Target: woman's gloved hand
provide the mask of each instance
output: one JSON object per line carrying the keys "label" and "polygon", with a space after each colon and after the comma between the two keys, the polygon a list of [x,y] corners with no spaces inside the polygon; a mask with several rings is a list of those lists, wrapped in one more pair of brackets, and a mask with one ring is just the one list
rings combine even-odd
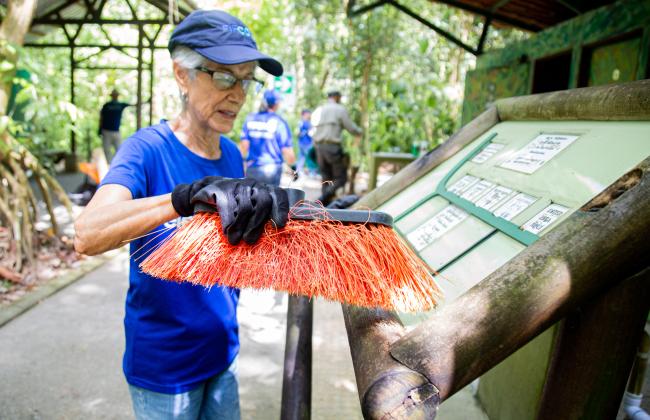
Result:
{"label": "woman's gloved hand", "polygon": [[235,246],[243,239],[247,244],[254,244],[260,237],[267,221],[270,220],[279,228],[285,227],[288,218],[289,204],[287,193],[284,189],[256,181],[252,179],[234,179],[213,176],[204,178],[189,184],[178,184],[172,193],[172,204],[179,215],[187,217],[198,211],[208,211],[217,212],[221,219],[223,231],[230,243]]}

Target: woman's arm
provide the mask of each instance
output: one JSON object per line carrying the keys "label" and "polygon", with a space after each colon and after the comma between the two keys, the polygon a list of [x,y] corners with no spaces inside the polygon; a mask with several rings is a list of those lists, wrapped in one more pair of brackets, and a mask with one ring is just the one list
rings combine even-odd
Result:
{"label": "woman's arm", "polygon": [[99,188],[93,198],[80,215],[75,222],[75,233],[74,246],[76,251],[83,254],[94,255],[113,249],[121,247],[124,243],[146,234],[156,227],[179,216],[171,204],[171,194],[156,196],[133,200],[130,190],[121,185],[109,184]]}

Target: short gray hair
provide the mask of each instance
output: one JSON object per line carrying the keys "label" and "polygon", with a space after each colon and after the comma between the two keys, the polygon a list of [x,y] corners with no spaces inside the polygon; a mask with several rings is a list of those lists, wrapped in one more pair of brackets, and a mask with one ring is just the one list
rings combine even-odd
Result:
{"label": "short gray hair", "polygon": [[[197,72],[196,68],[204,65],[208,60],[193,50],[187,47],[181,45],[174,48],[171,54],[172,61],[187,70],[190,80],[194,80]],[[187,102],[187,97],[181,92],[179,92],[181,99],[183,109],[185,109]]]}
{"label": "short gray hair", "polygon": [[190,78],[194,78],[196,74],[196,68],[204,65],[208,60],[198,53],[191,49],[187,47],[183,46],[177,46],[171,53],[172,61],[176,63],[182,67],[188,70]]}

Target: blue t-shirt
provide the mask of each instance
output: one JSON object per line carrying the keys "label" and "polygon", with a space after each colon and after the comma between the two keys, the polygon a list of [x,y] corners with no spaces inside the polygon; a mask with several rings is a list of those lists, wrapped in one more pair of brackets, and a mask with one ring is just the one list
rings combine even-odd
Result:
{"label": "blue t-shirt", "polygon": [[262,112],[249,114],[246,119],[243,125],[241,135],[241,140],[248,140],[250,144],[247,159],[247,167],[256,167],[271,164],[276,164],[281,165],[283,161],[282,150],[284,148],[292,147],[292,141],[291,132],[288,125],[285,120],[274,112],[262,111]]}
{"label": "blue t-shirt", "polygon": [[[132,241],[130,245],[130,284],[126,300],[125,320],[126,346],[123,362],[124,373],[130,384],[161,393],[180,393],[193,389],[203,381],[226,369],[238,353],[239,345],[236,311],[240,290],[216,286],[209,289],[189,283],[175,283],[154,278],[141,272],[138,265],[170,232],[158,236],[154,234]],[[133,199],[168,194],[178,183],[188,183],[209,175],[216,175],[237,178],[243,178],[242,157],[234,142],[222,136],[220,140],[221,158],[217,160],[206,159],[193,153],[177,139],[165,121],[160,124],[141,129],[123,143],[111,163],[110,170],[100,185],[118,184],[130,189]],[[176,226],[178,219],[160,226],[152,231]]]}
{"label": "blue t-shirt", "polygon": [[310,146],[312,143],[312,139],[308,132],[311,128],[311,122],[308,120],[301,120],[299,128],[298,142],[300,146]]}
{"label": "blue t-shirt", "polygon": [[123,110],[130,104],[112,100],[103,105],[101,112],[102,120],[101,129],[113,131],[119,131],[122,115]]}

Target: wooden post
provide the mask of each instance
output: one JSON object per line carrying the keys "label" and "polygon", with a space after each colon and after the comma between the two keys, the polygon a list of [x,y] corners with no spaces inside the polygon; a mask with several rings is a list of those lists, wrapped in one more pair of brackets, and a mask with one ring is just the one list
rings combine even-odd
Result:
{"label": "wooden post", "polygon": [[405,331],[396,313],[381,310],[342,305],[346,328],[352,356],[360,402],[364,418],[369,419],[434,419],[439,403],[438,390],[422,375],[395,361],[388,352],[390,344],[402,337]]}
{"label": "wooden post", "polygon": [[426,321],[391,346],[391,355],[407,366],[425,375],[440,391],[441,399],[445,399],[497,364],[576,308],[583,305],[624,278],[640,271],[647,262],[647,239],[650,235],[650,157],[643,162],[552,231],[456,300],[438,310]]}
{"label": "wooden post", "polygon": [[282,393],[281,411],[280,420],[309,420],[311,416],[311,385],[312,349],[313,302],[310,298],[303,296],[296,296],[290,295],[289,300],[287,318],[287,326]]}
{"label": "wooden post", "polygon": [[[150,56],[149,71],[149,125],[153,125],[154,103],[153,97],[154,91],[154,59],[155,49],[152,47],[150,50],[151,58]],[[153,40],[152,43],[153,46]]]}
{"label": "wooden post", "polygon": [[612,419],[616,417],[627,381],[650,307],[650,267],[642,272],[618,284],[604,294],[571,313],[563,323],[557,338],[540,405],[537,420],[564,418],[569,419]]}
{"label": "wooden post", "polygon": [[142,85],[143,57],[143,29],[142,24],[138,24],[138,44],[137,79],[137,93],[136,116],[136,124],[138,130],[142,127]]}

